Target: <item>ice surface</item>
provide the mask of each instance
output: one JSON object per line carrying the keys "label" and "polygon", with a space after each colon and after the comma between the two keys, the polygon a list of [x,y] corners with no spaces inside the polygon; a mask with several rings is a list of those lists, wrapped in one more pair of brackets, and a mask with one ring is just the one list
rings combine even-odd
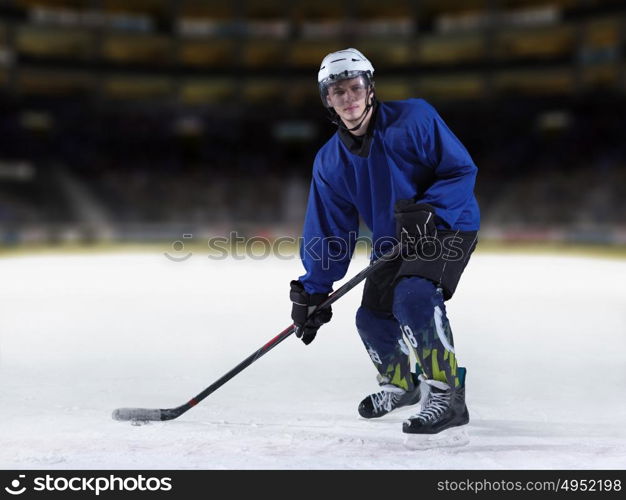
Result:
{"label": "ice surface", "polygon": [[[468,367],[467,396],[471,418],[468,433],[472,442],[463,448],[420,451],[405,449],[400,425],[411,409],[373,421],[361,420],[356,411],[360,399],[376,389],[375,372],[352,324],[360,299],[361,286],[335,304],[333,321],[321,329],[315,342],[307,347],[292,336],[179,419],[138,426],[112,420],[111,413],[117,407],[168,408],[186,402],[289,325],[288,281],[302,274],[298,260],[212,260],[198,254],[179,264],[157,254],[17,257],[0,259],[0,467],[23,469],[368,469],[626,468],[626,261],[584,258],[483,254],[474,256],[448,308],[460,363]],[[351,265],[349,277],[367,264],[360,256]]]}

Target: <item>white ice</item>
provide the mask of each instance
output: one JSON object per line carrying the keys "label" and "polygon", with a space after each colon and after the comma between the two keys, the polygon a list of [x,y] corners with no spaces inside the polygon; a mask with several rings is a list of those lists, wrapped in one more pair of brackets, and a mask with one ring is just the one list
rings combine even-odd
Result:
{"label": "white ice", "polygon": [[[626,468],[626,260],[542,256],[478,254],[473,257],[454,298],[447,304],[460,363],[468,368],[467,391],[471,420],[468,430],[470,445],[456,449],[413,451],[404,448],[401,423],[411,410],[374,421],[361,420],[356,411],[359,400],[377,388],[374,369],[352,324],[362,291],[360,286],[335,304],[333,321],[321,329],[316,340],[308,348],[292,336],[177,420],[137,426],[111,420],[111,411],[118,407],[170,408],[186,402],[289,325],[288,282],[302,273],[299,260],[213,260],[198,254],[179,264],[155,254],[31,256],[0,259],[0,469],[589,469]],[[367,264],[363,256],[353,261],[348,277]]]}

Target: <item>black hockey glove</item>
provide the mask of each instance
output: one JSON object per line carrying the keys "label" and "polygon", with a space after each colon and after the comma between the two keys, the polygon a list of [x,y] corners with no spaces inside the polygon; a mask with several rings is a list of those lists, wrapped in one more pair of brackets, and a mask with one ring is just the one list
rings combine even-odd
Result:
{"label": "black hockey glove", "polygon": [[307,345],[313,341],[320,326],[330,321],[332,317],[332,311],[331,307],[326,308],[316,311],[317,307],[328,298],[329,293],[311,294],[306,292],[301,282],[295,280],[290,282],[290,298],[293,303],[291,316],[296,327],[295,332],[296,336],[302,340]]}
{"label": "black hockey glove", "polygon": [[430,204],[417,204],[411,199],[403,199],[396,202],[394,214],[396,221],[396,236],[400,242],[407,243],[409,247],[414,249],[417,245],[422,245],[426,243],[423,237],[436,238],[435,210]]}

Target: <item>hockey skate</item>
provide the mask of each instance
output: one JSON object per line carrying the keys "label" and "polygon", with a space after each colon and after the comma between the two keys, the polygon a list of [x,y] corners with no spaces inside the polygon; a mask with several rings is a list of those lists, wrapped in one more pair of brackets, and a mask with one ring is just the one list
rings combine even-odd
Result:
{"label": "hockey skate", "polygon": [[439,447],[453,447],[464,446],[470,442],[466,430],[463,426],[469,422],[469,415],[465,402],[465,385],[454,389],[444,382],[424,379],[421,375],[422,382],[420,385],[422,392],[421,396],[422,404],[420,412],[410,418],[403,423],[403,432],[407,434],[404,445],[411,449],[425,449]]}
{"label": "hockey skate", "polygon": [[389,384],[382,385],[382,391],[367,396],[359,405],[358,410],[361,417],[368,419],[381,417],[398,408],[418,404],[421,394],[419,382],[412,390],[408,391],[396,386]]}

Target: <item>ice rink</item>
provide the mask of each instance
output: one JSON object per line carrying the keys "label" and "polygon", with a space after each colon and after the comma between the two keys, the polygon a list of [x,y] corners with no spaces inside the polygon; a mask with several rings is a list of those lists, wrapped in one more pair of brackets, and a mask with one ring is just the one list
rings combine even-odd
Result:
{"label": "ice rink", "polygon": [[[315,342],[307,347],[292,336],[179,419],[136,426],[111,420],[111,411],[124,406],[166,408],[186,402],[290,324],[289,281],[302,274],[299,261],[273,258],[216,261],[199,254],[177,264],[156,252],[143,254],[75,255],[7,257],[0,259],[0,469],[575,469],[626,468],[626,260],[574,257],[477,254],[472,259],[455,296],[447,305],[460,363],[468,368],[467,393],[471,422],[467,429],[472,442],[463,448],[416,451],[405,449],[400,425],[410,410],[373,421],[362,420],[355,411],[361,398],[377,389],[375,372],[353,325],[362,285],[335,304],[333,321],[321,329]],[[368,263],[360,256],[350,265],[349,278]]]}

